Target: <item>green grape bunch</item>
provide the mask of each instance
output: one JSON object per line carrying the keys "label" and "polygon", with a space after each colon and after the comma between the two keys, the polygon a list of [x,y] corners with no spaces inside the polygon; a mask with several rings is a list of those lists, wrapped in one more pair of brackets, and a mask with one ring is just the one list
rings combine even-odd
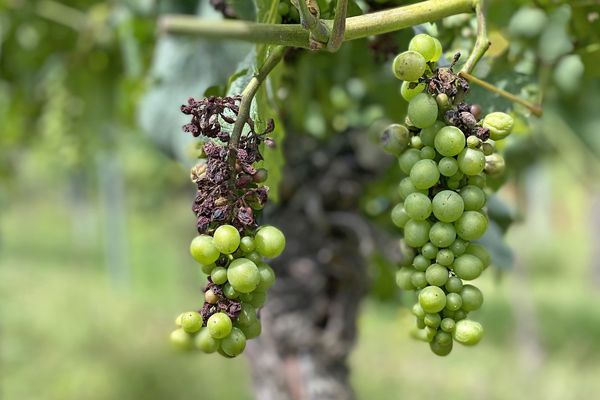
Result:
{"label": "green grape bunch", "polygon": [[254,123],[250,118],[246,121],[251,129],[237,141],[236,147],[228,144],[232,142],[231,133],[221,127],[222,121],[233,124],[239,111],[239,97],[210,97],[200,100],[189,99],[188,104],[181,107],[182,112],[192,116],[192,121],[184,126],[184,131],[208,139],[203,145],[200,160],[191,170],[191,180],[198,187],[192,208],[196,218],[196,224],[199,235],[191,241],[190,250],[192,257],[200,264],[202,272],[209,277],[203,292],[201,309],[181,313],[175,321],[178,328],[171,333],[170,339],[174,347],[183,350],[199,350],[205,353],[218,353],[227,358],[236,357],[244,351],[247,341],[260,335],[262,328],[257,311],[266,303],[268,289],[275,283],[275,272],[266,261],[278,257],[284,250],[286,241],[283,233],[274,226],[257,224],[257,218],[267,199],[268,188],[264,184],[268,177],[266,169],[255,167],[255,163],[262,159],[258,144],[270,140],[267,136],[273,129],[273,123],[269,123],[265,132],[257,133],[254,129]]}
{"label": "green grape bunch", "polygon": [[404,257],[396,276],[397,285],[403,290],[416,291],[418,300],[411,310],[416,318],[415,338],[428,342],[433,353],[442,357],[451,353],[454,341],[468,346],[477,344],[483,337],[483,327],[478,322],[468,319],[469,312],[478,310],[483,305],[483,294],[477,287],[468,282],[478,278],[491,262],[489,251],[476,241],[482,238],[488,226],[486,176],[501,176],[505,168],[504,158],[496,152],[495,142],[506,138],[512,130],[513,120],[509,114],[495,111],[482,118],[480,108],[463,101],[469,89],[468,83],[449,68],[438,68],[436,63],[443,53],[439,40],[426,34],[418,34],[411,40],[408,50],[398,55],[393,62],[393,71],[396,77],[403,80],[399,93],[408,103],[407,117],[404,125],[394,124],[385,129],[381,136],[384,149],[398,157],[399,168],[406,176],[398,183],[398,194],[402,201],[391,210],[391,221],[404,232],[401,244]]}

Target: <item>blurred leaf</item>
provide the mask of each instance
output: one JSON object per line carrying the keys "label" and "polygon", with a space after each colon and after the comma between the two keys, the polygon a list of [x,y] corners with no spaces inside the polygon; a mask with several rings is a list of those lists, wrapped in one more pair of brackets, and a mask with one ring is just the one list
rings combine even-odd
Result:
{"label": "blurred leaf", "polygon": [[252,21],[256,19],[256,12],[255,8],[254,1],[248,0],[226,0],[227,4],[233,8],[236,16],[240,19],[246,20],[250,20]]}
{"label": "blurred leaf", "polygon": [[499,268],[509,268],[513,266],[514,262],[514,255],[511,249],[505,241],[503,232],[499,225],[494,220],[490,220],[487,231],[481,239],[477,241],[479,243],[485,246],[490,253],[492,260],[492,265],[493,265]]}

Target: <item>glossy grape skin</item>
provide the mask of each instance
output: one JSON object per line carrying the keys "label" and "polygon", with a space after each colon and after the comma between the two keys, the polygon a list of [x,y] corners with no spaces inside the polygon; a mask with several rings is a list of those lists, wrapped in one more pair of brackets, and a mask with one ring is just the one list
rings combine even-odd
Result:
{"label": "glossy grape skin", "polygon": [[401,170],[406,174],[410,174],[411,169],[417,162],[421,160],[421,155],[419,150],[411,148],[407,150],[399,156],[398,162]]}
{"label": "glossy grape skin", "polygon": [[435,42],[431,36],[423,33],[414,36],[410,41],[408,47],[409,51],[415,51],[419,53],[423,56],[426,61],[431,61],[435,57],[436,53],[436,46]]}
{"label": "glossy grape skin", "polygon": [[220,340],[213,338],[210,334],[209,330],[206,328],[202,328],[194,338],[194,344],[196,348],[203,352],[208,354],[216,352],[219,348]]}
{"label": "glossy grape skin", "polygon": [[213,239],[211,236],[205,235],[199,235],[193,239],[190,245],[190,252],[193,258],[200,263],[204,265],[208,265],[214,263],[219,258],[220,254],[219,250],[214,246]]}
{"label": "glossy grape skin", "polygon": [[434,245],[440,248],[447,247],[455,240],[456,236],[456,232],[454,227],[452,224],[441,222],[436,222],[430,228],[428,237],[430,242]]}
{"label": "glossy grape skin", "polygon": [[483,269],[483,263],[477,257],[470,254],[463,254],[455,259],[453,267],[454,271],[458,277],[464,280],[471,280],[475,279],[480,276]]}
{"label": "glossy grape skin", "polygon": [[[398,185],[398,193],[403,200],[407,198],[406,197],[412,193],[420,193],[427,194],[427,190],[420,190],[415,187],[410,179],[410,177],[406,177],[402,179]],[[410,168],[409,171],[410,173]]]}
{"label": "glossy grape skin", "polygon": [[232,328],[232,322],[228,315],[222,312],[218,312],[209,317],[207,323],[207,327],[211,336],[216,339],[221,339],[227,336],[231,332]]}
{"label": "glossy grape skin", "polygon": [[449,276],[447,268],[441,265],[437,264],[433,264],[428,267],[425,273],[426,280],[428,284],[441,287],[447,282]]}
{"label": "glossy grape skin", "polygon": [[408,117],[413,124],[415,126],[419,128],[426,128],[432,126],[436,121],[438,113],[438,108],[437,103],[433,97],[426,93],[420,93],[413,98],[409,103],[407,113]]}
{"label": "glossy grape skin", "polygon": [[429,241],[429,231],[431,227],[431,223],[427,220],[423,221],[418,221],[411,219],[405,224],[404,229],[404,239],[407,245],[415,248],[419,248]]}
{"label": "glossy grape skin", "polygon": [[427,283],[426,276],[425,272],[417,271],[415,271],[411,276],[411,282],[413,286],[417,289],[421,289],[427,286]]}
{"label": "glossy grape skin", "polygon": [[239,248],[245,253],[250,253],[254,251],[255,249],[255,243],[253,238],[249,236],[245,236],[241,239]]}
{"label": "glossy grape skin", "polygon": [[483,336],[483,327],[477,322],[468,319],[464,319],[457,322],[453,334],[453,338],[458,342],[462,344],[471,346],[479,343]]}
{"label": "glossy grape skin", "polygon": [[438,328],[441,322],[441,318],[439,314],[437,313],[433,313],[435,314],[426,314],[424,318],[424,322],[426,326],[428,326],[432,328]]}
{"label": "glossy grape skin", "polygon": [[486,179],[485,176],[479,175],[475,175],[473,176],[469,176],[468,179],[468,184],[476,186],[483,189],[486,183]]}
{"label": "glossy grape skin", "polygon": [[193,347],[193,343],[192,336],[184,331],[182,328],[179,328],[170,333],[170,342],[173,347],[179,350],[189,350]]}
{"label": "glossy grape skin", "polygon": [[202,264],[201,266],[201,270],[204,274],[209,275],[210,275],[213,270],[216,266],[216,264],[212,263],[210,264]]}
{"label": "glossy grape skin", "polygon": [[418,271],[426,271],[429,266],[431,265],[431,261],[424,257],[424,256],[420,254],[416,256],[415,257],[413,261],[413,267]]}
{"label": "glossy grape skin", "polygon": [[252,324],[257,318],[256,309],[251,305],[247,303],[242,303],[242,307],[235,323],[239,326],[248,326]]}
{"label": "glossy grape skin", "polygon": [[437,332],[435,337],[434,337],[433,341],[440,344],[441,345],[449,345],[451,344],[453,339],[451,334],[448,333],[442,330]]}
{"label": "glossy grape skin", "polygon": [[475,211],[465,211],[459,219],[455,223],[456,232],[458,236],[465,240],[471,241],[479,239],[482,237],[486,230],[488,225],[488,220],[486,216],[479,212]]}
{"label": "glossy grape skin", "polygon": [[246,254],[245,257],[246,258],[255,263],[261,262],[262,261],[262,257],[258,252],[254,251],[251,252]]}
{"label": "glossy grape skin", "polygon": [[419,303],[423,309],[427,313],[436,313],[444,309],[446,302],[446,297],[442,289],[436,286],[428,286],[419,292]]}
{"label": "glossy grape skin", "polygon": [[249,340],[257,337],[260,335],[262,328],[260,321],[257,319],[255,322],[246,327],[240,327],[240,328],[248,341]]}
{"label": "glossy grape skin", "polygon": [[425,317],[426,314],[422,308],[419,303],[415,303],[411,309],[411,311],[416,317],[421,319]]}
{"label": "glossy grape skin", "polygon": [[447,249],[440,249],[437,255],[436,262],[437,263],[446,267],[450,266],[453,262],[455,257],[454,254],[451,250]]}
{"label": "glossy grape skin", "polygon": [[230,254],[235,252],[239,246],[241,240],[240,235],[238,231],[234,226],[230,225],[222,225],[217,228],[213,234],[213,244],[221,253],[226,254]]}
{"label": "glossy grape skin", "polygon": [[425,146],[420,149],[421,154],[421,158],[424,159],[429,159],[434,160],[437,154],[434,148],[429,146]]}
{"label": "glossy grape skin", "polygon": [[239,297],[239,293],[235,291],[235,290],[229,283],[225,283],[223,287],[223,292],[226,297],[230,299],[235,299]]}
{"label": "glossy grape skin", "polygon": [[449,157],[443,157],[438,163],[438,168],[439,170],[441,175],[448,177],[452,176],[457,173],[459,169],[458,164],[458,163],[455,158]]}
{"label": "glossy grape skin", "polygon": [[448,343],[450,344],[445,345],[432,341],[430,344],[430,348],[432,352],[436,355],[443,357],[446,356],[451,353],[453,346],[453,342]]}
{"label": "glossy grape skin", "polygon": [[435,47],[435,51],[433,56],[431,60],[429,61],[436,62],[441,58],[443,52],[443,48],[440,42],[437,38],[433,37],[432,39],[433,39]]}
{"label": "glossy grape skin", "polygon": [[450,223],[458,220],[463,215],[464,207],[464,202],[459,194],[451,190],[443,190],[435,195],[432,201],[432,212],[437,219],[443,222]]}
{"label": "glossy grape skin", "polygon": [[414,290],[415,286],[412,283],[411,279],[413,272],[415,272],[414,268],[402,267],[396,271],[396,283],[399,288],[405,290]]}
{"label": "glossy grape skin", "polygon": [[438,248],[430,242],[424,245],[421,250],[421,254],[426,258],[430,260],[435,259],[438,251]]}
{"label": "glossy grape skin", "polygon": [[448,157],[456,156],[462,152],[465,147],[466,140],[463,132],[459,128],[452,126],[444,126],[436,135],[434,141],[435,149],[442,155]]}
{"label": "glossy grape skin", "polygon": [[260,308],[263,307],[267,300],[267,293],[263,291],[254,291],[252,294],[252,298],[250,302],[248,303],[250,304],[256,308]]}
{"label": "glossy grape skin", "polygon": [[382,144],[383,149],[387,152],[394,155],[399,156],[409,146],[410,140],[410,134],[408,130],[405,126],[398,124],[393,124],[385,128],[382,132],[380,136],[380,140]]}
{"label": "glossy grape skin", "polygon": [[460,293],[463,288],[464,287],[461,279],[457,277],[453,276],[448,279],[448,281],[445,286],[446,290],[451,293]]}
{"label": "glossy grape skin", "polygon": [[212,282],[218,285],[224,284],[227,280],[227,269],[226,269],[222,267],[215,267],[211,273],[211,278]]}
{"label": "glossy grape skin", "polygon": [[[456,321],[462,320],[466,318],[467,316],[467,312],[461,309],[455,312],[454,315],[453,319]],[[463,302],[464,304],[464,301]]]}
{"label": "glossy grape skin", "polygon": [[435,161],[427,159],[419,161],[415,163],[410,172],[410,178],[414,186],[418,189],[428,189],[433,186],[438,182],[440,175]]}
{"label": "glossy grape skin", "polygon": [[272,287],[275,282],[276,277],[274,272],[270,265],[260,261],[257,265],[259,272],[260,278],[260,282],[255,289],[258,291],[265,291]]}
{"label": "glossy grape skin", "polygon": [[451,311],[455,311],[459,310],[462,306],[462,297],[457,293],[448,293],[446,296],[446,308],[450,310]]}
{"label": "glossy grape skin", "polygon": [[255,236],[255,244],[257,252],[264,257],[271,258],[278,257],[284,250],[286,242],[284,234],[277,228],[273,226],[264,226],[259,228]]}
{"label": "glossy grape skin", "polygon": [[452,333],[455,328],[455,321],[451,318],[443,318],[440,324],[440,328],[445,332]]}
{"label": "glossy grape skin", "polygon": [[427,195],[420,193],[412,193],[407,196],[404,202],[404,207],[405,211],[408,215],[412,219],[421,221],[427,219],[430,215],[432,211],[431,201]]}
{"label": "glossy grape skin", "polygon": [[482,122],[482,127],[489,129],[490,137],[493,140],[501,140],[507,137],[511,133],[513,128],[514,122],[513,118],[509,115],[505,113],[501,112],[493,112],[486,115]]}
{"label": "glossy grape skin", "polygon": [[244,258],[240,258],[232,261],[227,270],[227,279],[231,285],[237,292],[244,293],[249,293],[255,290],[260,282],[261,277],[257,265],[248,259]]}
{"label": "glossy grape skin", "polygon": [[240,354],[244,351],[246,344],[246,338],[243,332],[239,328],[233,327],[229,335],[222,339],[220,344],[221,348],[224,352],[230,356],[234,357]]}
{"label": "glossy grape skin", "polygon": [[396,56],[393,62],[392,67],[394,75],[399,79],[405,81],[416,81],[424,74],[426,67],[426,60],[421,54],[415,51],[406,51]]}
{"label": "glossy grape skin", "polygon": [[455,256],[459,256],[465,253],[466,250],[470,243],[460,238],[457,238],[449,247],[449,248],[453,253]]}
{"label": "glossy grape skin", "polygon": [[425,128],[421,129],[420,135],[423,145],[433,147],[435,142],[435,137],[439,131],[441,129],[446,126],[442,121],[436,120],[432,126]]}
{"label": "glossy grape skin", "polygon": [[391,219],[394,225],[395,225],[400,228],[404,228],[406,224],[410,219],[404,208],[404,207],[403,203],[399,203],[392,209],[391,214]]}
{"label": "glossy grape skin", "polygon": [[209,289],[209,290],[206,291],[204,295],[205,299],[205,303],[206,302],[210,304],[215,304],[218,302],[219,298],[219,297],[214,291]]}
{"label": "glossy grape skin", "polygon": [[464,206],[465,211],[477,211],[481,209],[485,205],[486,201],[486,196],[482,189],[474,185],[468,185],[463,187],[460,191],[460,195],[463,200]]}
{"label": "glossy grape skin", "polygon": [[465,284],[459,293],[462,299],[462,309],[467,312],[478,310],[482,306],[484,299],[482,292],[476,287],[469,284]]}
{"label": "glossy grape skin", "polygon": [[458,161],[459,168],[464,174],[469,175],[478,175],[484,170],[485,166],[485,156],[482,151],[477,149],[465,148],[459,155],[457,159]]}
{"label": "glossy grape skin", "polygon": [[182,321],[183,315],[186,313],[181,313],[176,317],[175,322],[176,326],[181,327],[182,323]]}
{"label": "glossy grape skin", "polygon": [[484,246],[480,244],[476,243],[471,243],[466,247],[465,253],[474,255],[481,260],[483,265],[483,269],[487,268],[491,262],[491,258],[490,254]]}
{"label": "glossy grape skin", "polygon": [[410,88],[411,84],[416,84],[408,81],[404,81],[401,86],[400,92],[402,97],[408,102],[409,101],[424,90],[426,85],[424,84],[426,83],[418,83],[414,88]]}

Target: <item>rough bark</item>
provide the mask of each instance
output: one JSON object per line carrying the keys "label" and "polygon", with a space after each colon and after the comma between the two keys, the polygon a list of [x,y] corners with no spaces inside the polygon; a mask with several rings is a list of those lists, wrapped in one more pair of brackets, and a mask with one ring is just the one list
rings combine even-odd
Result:
{"label": "rough bark", "polygon": [[356,320],[359,307],[368,287],[365,256],[369,251],[373,230],[358,212],[358,201],[366,181],[372,177],[373,171],[360,164],[352,150],[349,142],[336,141],[337,147],[324,148],[318,143],[305,137],[290,139],[287,145],[288,161],[282,192],[283,203],[267,217],[268,222],[279,226],[285,231],[288,245],[286,251],[273,265],[277,275],[277,282],[269,295],[269,299],[260,316],[264,331],[259,338],[248,343],[247,354],[251,363],[256,398],[262,400],[335,400],[355,398],[348,381],[349,375],[347,359],[356,338]]}

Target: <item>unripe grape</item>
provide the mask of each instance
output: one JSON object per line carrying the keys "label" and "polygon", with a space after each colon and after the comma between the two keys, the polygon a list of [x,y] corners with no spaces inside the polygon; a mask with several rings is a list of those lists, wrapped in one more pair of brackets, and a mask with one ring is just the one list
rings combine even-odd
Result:
{"label": "unripe grape", "polygon": [[455,158],[449,157],[443,157],[438,163],[438,168],[441,174],[441,175],[448,177],[452,176],[457,173],[459,169],[458,164],[458,163]]}
{"label": "unripe grape", "polygon": [[182,318],[185,313],[181,313],[176,317],[175,322],[176,326],[181,327],[182,323]]}
{"label": "unripe grape", "polygon": [[213,269],[217,266],[213,263],[209,264],[202,264],[201,266],[201,270],[204,274],[209,275],[210,275],[213,270]]}
{"label": "unripe grape", "polygon": [[409,51],[415,51],[419,53],[423,56],[426,61],[431,61],[435,58],[436,54],[436,44],[432,37],[429,35],[422,33],[414,36],[410,41],[408,47]]}
{"label": "unripe grape", "polygon": [[448,247],[456,238],[456,233],[455,229],[453,225],[449,223],[437,222],[432,225],[430,229],[428,238],[430,242],[434,245],[438,247]]}
{"label": "unripe grape", "polygon": [[194,344],[196,348],[203,352],[208,354],[216,352],[218,350],[220,342],[218,339],[213,338],[210,334],[209,330],[206,328],[202,328],[194,338]]}
{"label": "unripe grape", "polygon": [[435,98],[436,102],[438,105],[438,109],[445,110],[451,107],[450,101],[448,95],[444,93],[439,93]]}
{"label": "unripe grape", "polygon": [[170,342],[173,347],[179,350],[189,350],[193,347],[193,343],[192,336],[185,332],[182,328],[175,329],[170,335]]}
{"label": "unripe grape", "polygon": [[261,332],[261,324],[258,318],[255,322],[250,325],[246,327],[242,327],[240,328],[244,334],[247,340],[249,340],[259,336]]}
{"label": "unripe grape", "polygon": [[[401,86],[400,92],[402,97],[408,102],[418,94],[422,92],[425,88],[425,83],[418,83],[414,82],[404,81]],[[410,87],[414,85],[413,89]]]}
{"label": "unripe grape", "polygon": [[463,239],[457,238],[449,247],[449,248],[453,253],[455,256],[459,256],[463,254],[466,250],[469,243]]}
{"label": "unripe grape", "polygon": [[411,276],[411,282],[413,286],[417,289],[421,289],[427,286],[427,282],[425,273],[420,271],[414,271]]}
{"label": "unripe grape", "polygon": [[461,279],[457,277],[453,276],[448,279],[448,281],[445,286],[446,290],[451,293],[460,293],[463,288],[463,283]]}
{"label": "unripe grape", "polygon": [[409,81],[416,81],[424,74],[426,67],[426,60],[421,54],[415,51],[406,51],[396,56],[392,66],[394,75],[400,80]]}
{"label": "unripe grape", "polygon": [[506,167],[505,160],[500,154],[495,153],[486,157],[485,172],[491,177],[499,177],[503,175],[505,171]]}
{"label": "unripe grape", "polygon": [[474,345],[478,343],[483,336],[483,327],[477,322],[470,320],[464,319],[457,322],[454,330],[453,335],[454,339],[458,342],[465,345]]}
{"label": "unripe grape", "polygon": [[437,154],[434,148],[429,146],[425,146],[421,148],[421,158],[424,159],[429,159],[434,160]]}
{"label": "unripe grape", "polygon": [[253,238],[249,236],[245,236],[241,239],[240,244],[240,249],[245,253],[249,253],[254,251],[255,249],[255,243]]}
{"label": "unripe grape", "polygon": [[414,268],[402,267],[396,271],[396,283],[399,288],[403,290],[415,290],[415,286],[412,283],[411,279],[413,272],[415,272]]}
{"label": "unripe grape", "polygon": [[453,252],[451,250],[447,249],[440,249],[437,255],[436,262],[441,265],[448,267],[453,263],[455,257]]}
{"label": "unripe grape", "polygon": [[485,204],[486,200],[486,196],[482,189],[474,185],[467,185],[460,190],[460,195],[463,200],[464,206],[465,211],[477,211],[481,209]]}
{"label": "unripe grape", "polygon": [[[427,194],[427,191],[418,189],[415,187],[410,179],[410,177],[406,177],[402,179],[398,185],[398,193],[403,200],[410,194],[416,192],[420,193]],[[410,173],[410,168],[409,171]]]}
{"label": "unripe grape", "polygon": [[437,264],[433,264],[426,269],[425,275],[427,283],[431,285],[440,287],[444,285],[447,281],[449,276],[449,272],[447,268],[441,265]]}
{"label": "unripe grape", "polygon": [[[459,321],[465,319],[467,316],[467,312],[466,312],[463,310],[459,310],[454,313],[454,317],[452,318],[456,321]],[[463,299],[463,303],[464,305],[464,301]]]}
{"label": "unripe grape", "polygon": [[413,148],[419,149],[420,150],[423,146],[423,145],[419,136],[412,136],[410,140],[410,146]]}
{"label": "unripe grape", "polygon": [[280,255],[283,251],[286,243],[284,234],[277,228],[273,226],[264,226],[259,228],[255,236],[255,243],[257,252],[264,257],[270,258],[274,258]]}
{"label": "unripe grape", "polygon": [[421,155],[419,150],[411,148],[407,150],[399,156],[398,160],[400,168],[405,174],[409,174],[413,166],[421,159]]}
{"label": "unripe grape", "polygon": [[438,113],[438,107],[435,99],[426,93],[421,93],[417,95],[409,102],[407,114],[414,126],[421,128],[426,128],[432,126],[436,121]]}
{"label": "unripe grape", "polygon": [[190,252],[193,258],[200,263],[204,265],[208,265],[213,263],[219,258],[220,254],[219,250],[214,246],[213,239],[211,236],[205,235],[199,235],[193,239],[190,245]]}
{"label": "unripe grape", "polygon": [[480,188],[484,188],[485,186],[486,180],[485,176],[479,175],[475,175],[473,176],[469,176],[468,179],[468,184],[476,186]]}
{"label": "unripe grape", "polygon": [[420,135],[422,142],[425,146],[429,146],[434,147],[435,143],[435,137],[439,130],[446,126],[442,121],[436,120],[432,126],[425,128],[421,129]]}
{"label": "unripe grape", "polygon": [[466,312],[474,311],[479,309],[482,305],[484,300],[482,292],[476,287],[469,284],[465,284],[460,291],[460,295],[462,299],[462,309]]}
{"label": "unripe grape", "polygon": [[[463,213],[464,207],[464,203],[462,197],[457,193],[451,190],[443,190],[435,195],[432,201],[432,211],[435,217],[440,221],[448,223],[453,222],[459,219]],[[446,247],[450,245],[451,242],[444,246],[438,246],[441,247]]]}
{"label": "unripe grape", "polygon": [[410,217],[406,212],[403,203],[398,203],[392,210],[391,215],[391,219],[394,225],[395,225],[400,228],[404,228],[406,224],[410,219]]}
{"label": "unripe grape", "polygon": [[223,292],[226,297],[230,299],[235,299],[239,297],[239,292],[238,294],[229,283],[225,283],[223,287]]}
{"label": "unripe grape", "polygon": [[451,318],[443,318],[440,324],[440,328],[445,332],[449,332],[450,333],[454,330],[455,326],[455,321]]}
{"label": "unripe grape", "polygon": [[394,155],[399,156],[407,149],[410,142],[410,134],[408,130],[405,126],[398,124],[392,124],[382,131],[380,138],[383,148],[387,152]]}
{"label": "unripe grape", "polygon": [[492,112],[484,117],[482,124],[483,127],[489,129],[490,137],[493,140],[500,140],[506,138],[511,132],[513,128],[514,122],[513,118],[509,115],[505,113],[501,112]]}
{"label": "unripe grape", "polygon": [[399,241],[399,245],[400,253],[402,257],[401,261],[399,262],[399,266],[411,266],[414,259],[416,255],[416,249],[408,245],[404,239],[403,239]]}
{"label": "unripe grape", "polygon": [[581,80],[585,71],[585,65],[582,61],[581,56],[577,54],[570,54],[561,58],[555,68],[553,74],[554,81],[560,90],[568,94],[575,93],[581,84]]}
{"label": "unripe grape", "polygon": [[427,313],[436,313],[440,311],[445,307],[446,303],[446,296],[443,291],[443,290],[436,286],[426,286],[419,294],[419,303],[423,309]]}
{"label": "unripe grape", "polygon": [[421,250],[421,254],[426,258],[430,260],[435,259],[438,251],[438,248],[430,242],[424,245]]}
{"label": "unripe grape", "polygon": [[264,168],[258,168],[252,178],[255,183],[264,183],[268,178],[268,171]]}
{"label": "unripe grape", "polygon": [[476,149],[472,149],[467,147],[460,153],[457,159],[460,171],[467,175],[476,175],[480,174],[483,170],[485,166],[485,157],[482,151]]}
{"label": "unripe grape", "polygon": [[481,146],[481,149],[485,156],[488,156],[494,153],[495,149],[494,145],[492,143],[488,142],[484,142]]}
{"label": "unripe grape", "polygon": [[436,62],[441,58],[443,50],[442,46],[440,42],[437,38],[433,37],[434,42],[435,46],[435,50],[434,55],[430,61],[435,62]]}
{"label": "unripe grape", "polygon": [[266,292],[262,291],[256,291],[252,293],[252,298],[250,302],[248,303],[250,304],[256,308],[258,308],[263,307],[267,300],[267,296]]}
{"label": "unripe grape", "polygon": [[433,341],[442,345],[448,345],[452,343],[452,335],[446,332],[442,331],[438,331],[435,336],[433,340]]}
{"label": "unripe grape", "polygon": [[209,317],[207,323],[207,327],[211,336],[216,339],[221,339],[227,336],[231,332],[232,328],[232,322],[228,315],[222,312],[218,312]]}
{"label": "unripe grape", "polygon": [[237,292],[244,293],[249,293],[255,290],[260,282],[261,277],[258,268],[255,263],[245,258],[239,258],[231,262],[227,270],[227,279],[231,285]]}
{"label": "unripe grape", "polygon": [[410,171],[410,178],[414,186],[418,189],[427,189],[433,186],[438,182],[440,175],[436,162],[428,159],[417,161],[414,165]]}
{"label": "unripe grape", "polygon": [[420,254],[416,256],[415,257],[413,261],[413,267],[418,271],[426,271],[427,269],[431,264],[430,260],[426,258],[421,254]]}
{"label": "unripe grape", "polygon": [[261,262],[257,264],[260,277],[260,282],[256,288],[256,290],[261,291],[265,291],[272,287],[275,282],[276,277],[275,273],[271,267],[267,263]]}
{"label": "unripe grape", "polygon": [[458,257],[454,261],[454,271],[458,277],[464,280],[471,280],[475,279],[480,276],[483,269],[483,263],[476,257],[470,254],[464,254]]}
{"label": "unripe grape", "polygon": [[414,315],[418,318],[424,318],[426,314],[422,308],[419,303],[415,303],[412,308],[411,310]]}
{"label": "unripe grape", "polygon": [[482,261],[483,267],[484,269],[488,267],[491,262],[491,258],[490,254],[484,246],[480,244],[476,243],[470,243],[466,248],[465,253],[474,255]]}
{"label": "unripe grape", "polygon": [[405,224],[404,229],[404,239],[406,244],[412,247],[417,248],[422,246],[429,241],[429,231],[431,227],[431,223],[427,220],[423,221],[418,221],[411,219]]}
{"label": "unripe grape", "polygon": [[233,327],[230,334],[226,337],[222,339],[220,344],[223,351],[230,356],[234,357],[242,353],[245,348],[246,344],[246,338],[242,331],[239,328]]}
{"label": "unripe grape", "polygon": [[456,190],[460,188],[461,184],[462,183],[458,180],[454,180],[451,179],[447,180],[447,186],[449,189]]}
{"label": "unripe grape", "polygon": [[412,193],[407,196],[404,202],[404,208],[409,217],[413,219],[421,221],[427,219],[430,215],[432,210],[431,201],[427,195],[420,193]]}
{"label": "unripe grape", "polygon": [[480,147],[482,143],[481,139],[475,136],[469,136],[467,139],[467,146],[470,148],[476,148]]}
{"label": "unripe grape", "polygon": [[450,310],[451,311],[455,311],[459,310],[462,306],[462,297],[457,293],[448,293],[446,296],[446,308]]}
{"label": "unripe grape", "polygon": [[543,10],[529,6],[521,7],[511,18],[508,26],[508,30],[511,35],[519,37],[533,38],[540,34],[546,25],[548,18]]}
{"label": "unripe grape", "polygon": [[434,144],[437,151],[444,156],[450,157],[458,155],[465,147],[465,137],[463,132],[459,128],[452,126],[445,126],[437,133],[434,140]]}
{"label": "unripe grape", "polygon": [[424,318],[424,322],[426,326],[428,326],[432,328],[438,328],[441,322],[441,318],[439,314],[438,313],[435,313],[431,314],[426,314]]}
{"label": "unripe grape", "polygon": [[488,225],[488,220],[486,216],[479,212],[475,211],[465,211],[459,219],[455,223],[456,232],[458,236],[465,240],[471,241],[476,240],[482,237],[486,230]]}
{"label": "unripe grape", "polygon": [[433,353],[439,356],[446,356],[451,353],[453,347],[453,343],[451,340],[449,344],[441,344],[437,342],[433,341],[431,342],[430,343],[430,348]]}
{"label": "unripe grape", "polygon": [[234,252],[238,247],[240,243],[240,235],[238,231],[234,226],[230,225],[220,225],[215,231],[213,235],[213,244],[221,253],[226,254],[230,254]]}
{"label": "unripe grape", "polygon": [[211,273],[211,278],[212,282],[218,285],[224,284],[227,280],[227,269],[226,269],[222,267],[215,267]]}

